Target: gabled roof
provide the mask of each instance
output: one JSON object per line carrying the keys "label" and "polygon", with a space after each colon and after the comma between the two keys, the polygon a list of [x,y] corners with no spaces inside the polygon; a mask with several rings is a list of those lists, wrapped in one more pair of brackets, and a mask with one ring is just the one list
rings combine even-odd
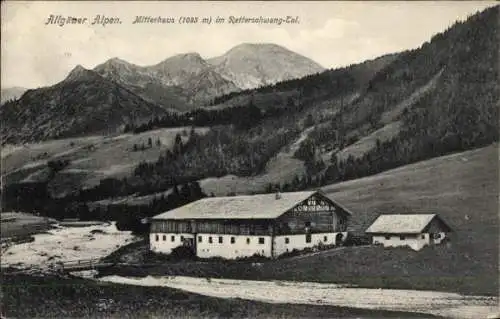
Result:
{"label": "gabled roof", "polygon": [[451,231],[451,229],[440,217],[435,214],[383,214],[385,215],[380,215],[366,231],[366,233],[391,234],[415,234],[423,232],[428,225],[436,218],[438,219],[440,223],[447,231]]}
{"label": "gabled roof", "polygon": [[160,214],[153,217],[153,219],[275,219],[313,195],[318,194],[327,200],[345,210],[344,208],[334,203],[328,198],[315,191],[304,191],[302,192],[288,192],[280,193],[280,198],[276,199],[276,194],[267,194],[221,197],[212,197],[201,199],[178,208]]}

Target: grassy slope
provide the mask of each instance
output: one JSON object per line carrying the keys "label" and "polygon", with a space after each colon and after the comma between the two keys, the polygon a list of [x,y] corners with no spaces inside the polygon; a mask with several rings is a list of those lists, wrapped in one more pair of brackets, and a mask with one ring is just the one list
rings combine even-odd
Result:
{"label": "grassy slope", "polygon": [[[156,161],[160,154],[171,148],[176,135],[185,131],[188,135],[190,128],[180,128],[162,129],[136,134],[125,134],[113,137],[96,136],[90,137],[57,140],[8,148],[2,151],[2,175],[7,174],[7,180],[19,181],[24,180],[36,180],[48,175],[46,164],[48,160],[57,159],[70,159],[70,165],[57,174],[52,184],[56,192],[60,192],[83,185],[94,185],[101,179],[107,177],[124,177],[130,175],[136,165],[142,161]],[[140,146],[143,144],[147,147],[149,136],[153,142],[153,147],[142,151],[133,152],[133,144]],[[199,128],[198,133],[207,132],[206,128]],[[162,142],[160,146],[155,145],[157,138]]]}
{"label": "grassy slope", "polygon": [[223,318],[332,318],[336,317],[349,318],[432,318],[432,316],[383,311],[364,310],[327,306],[272,304],[236,299],[220,299],[198,295],[168,288],[131,286],[96,282],[73,278],[38,277],[23,275],[2,275],[2,299],[1,304],[2,314],[9,318],[31,318],[36,317],[67,318]]}
{"label": "grassy slope", "polygon": [[240,177],[233,175],[228,175],[218,178],[207,178],[200,181],[201,188],[208,194],[213,193],[218,196],[224,196],[232,192],[238,194],[255,192],[264,190],[269,183],[288,182],[292,180],[296,175],[301,176],[305,173],[304,161],[297,159],[293,156],[300,144],[308,135],[311,131],[311,128],[305,130],[297,140],[290,145],[285,147],[272,158],[266,165],[265,173],[257,176],[245,177]]}
{"label": "grassy slope", "polygon": [[[320,258],[311,263],[304,261],[298,261],[296,267],[290,264],[289,269],[299,269],[299,277],[310,277],[324,280],[329,277],[338,279],[353,276],[353,281],[365,282],[375,281],[386,282],[393,286],[404,286],[408,284],[421,289],[427,288],[466,292],[497,294],[498,290],[498,163],[498,143],[488,147],[433,159],[392,170],[374,176],[332,185],[324,188],[327,195],[343,204],[354,212],[351,225],[355,231],[363,231],[376,217],[379,213],[393,213],[413,211],[437,213],[445,219],[454,230],[451,247],[442,247],[426,250],[421,253],[387,249],[348,250],[342,257]],[[341,270],[330,276],[332,270],[320,266],[324,264],[338,265]]]}
{"label": "grassy slope", "polygon": [[262,267],[254,267],[249,263],[242,262],[174,263],[148,269],[121,269],[123,275],[159,274],[256,279],[271,279],[347,283],[368,287],[438,290],[474,294],[497,295],[498,288],[498,144],[484,148],[455,154],[417,163],[369,177],[328,186],[324,189],[327,195],[343,204],[354,212],[351,224],[351,231],[362,232],[375,219],[379,212],[388,213],[414,211],[439,213],[450,225],[454,231],[450,246],[437,246],[417,252],[405,248],[387,249],[380,247],[350,247],[342,250],[326,252],[305,258],[287,259],[264,263]]}

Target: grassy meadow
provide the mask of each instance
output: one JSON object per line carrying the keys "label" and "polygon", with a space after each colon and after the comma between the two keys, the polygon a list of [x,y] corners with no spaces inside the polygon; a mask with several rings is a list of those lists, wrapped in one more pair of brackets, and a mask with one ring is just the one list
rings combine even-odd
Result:
{"label": "grassy meadow", "polygon": [[[42,181],[47,178],[49,170],[46,163],[51,160],[64,159],[69,160],[69,165],[57,173],[50,185],[56,194],[61,194],[72,189],[77,189],[83,186],[92,186],[99,183],[101,179],[109,177],[122,178],[130,175],[138,164],[143,161],[156,161],[160,155],[172,147],[176,135],[180,133],[184,141],[188,139],[190,128],[186,127],[153,130],[137,134],[125,134],[114,136],[96,136],[56,140],[38,143],[3,147],[1,155],[2,167],[2,174],[7,182],[32,181]],[[207,132],[208,128],[197,128],[196,131],[200,134]],[[151,137],[152,147],[148,147],[148,141]],[[134,144],[138,146],[138,150],[134,150]],[[145,149],[140,149],[143,144]]]}
{"label": "grassy meadow", "polygon": [[358,318],[363,319],[386,318],[434,318],[433,316],[390,311],[368,310],[329,306],[322,306],[279,304],[264,303],[239,299],[221,299],[199,295],[169,288],[157,287],[146,287],[99,282],[77,278],[41,277],[26,275],[11,275],[2,273],[1,303],[2,315],[8,318],[159,318]]}
{"label": "grassy meadow", "polygon": [[[347,247],[341,250],[327,251],[304,258],[293,258],[265,262],[257,268],[250,262],[230,262],[218,261],[196,262],[166,262],[148,267],[123,267],[113,270],[124,275],[144,275],[148,274],[270,280],[287,280],[347,283],[364,287],[433,290],[483,295],[496,295],[498,291],[498,144],[484,148],[428,160],[389,171],[373,176],[328,186],[323,189],[328,196],[341,203],[354,212],[351,222],[350,232],[363,232],[380,213],[428,212],[437,213],[453,228],[449,245],[429,247],[417,252],[406,248],[360,247]],[[144,253],[148,248],[138,247]]]}

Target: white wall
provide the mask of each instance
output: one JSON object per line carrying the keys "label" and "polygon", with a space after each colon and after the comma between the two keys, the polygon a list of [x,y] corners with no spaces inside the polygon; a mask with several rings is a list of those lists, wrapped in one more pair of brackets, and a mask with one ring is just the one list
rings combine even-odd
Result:
{"label": "white wall", "polygon": [[373,244],[381,244],[385,247],[393,247],[408,246],[413,249],[418,250],[422,249],[423,247],[432,243],[437,244],[441,243],[444,238],[446,237],[446,233],[440,233],[440,238],[433,240],[430,238],[430,234],[426,233],[415,235],[404,235],[405,239],[401,239],[399,235],[390,235],[388,239],[384,236],[380,235],[373,235]]}
{"label": "white wall", "polygon": [[[197,256],[201,258],[220,257],[228,259],[234,259],[240,257],[248,257],[257,254],[267,257],[271,257],[271,236],[256,236],[236,235],[214,234],[197,234],[197,237],[202,237],[201,243],[198,238],[196,238]],[[259,238],[264,238],[264,244],[259,244]],[[219,237],[222,237],[223,242],[219,244]],[[231,237],[234,237],[235,242],[231,244]],[[209,237],[212,237],[212,243],[209,243]],[[247,238],[250,239],[250,244],[247,243]]]}
{"label": "white wall", "polygon": [[[306,234],[277,236],[275,237],[274,246],[275,257],[287,252],[291,252],[294,249],[298,250],[302,250],[306,248],[310,248],[321,244],[328,245],[336,245],[341,244],[335,242],[338,232],[333,233],[323,233],[311,234],[311,241],[308,243],[306,243]],[[342,232],[344,242],[347,237],[347,232]],[[286,241],[287,237],[289,241],[287,245]]]}
{"label": "white wall", "polygon": [[[240,257],[248,257],[257,254],[267,257],[272,257],[272,253],[271,236],[237,235],[215,234],[197,234],[196,238],[191,233],[150,233],[150,249],[154,252],[166,254],[170,254],[174,248],[182,245],[181,236],[184,238],[191,238],[195,241],[197,256],[201,258],[220,257],[228,259],[234,259]],[[325,233],[311,234],[311,243],[306,243],[306,234],[295,235],[277,236],[274,239],[274,257],[278,256],[294,249],[300,250],[317,246],[321,243],[325,245],[339,245],[335,241],[338,232],[333,233]],[[344,241],[347,237],[347,232],[342,232]],[[259,244],[259,238],[264,238],[264,244]],[[219,244],[219,237],[222,237],[223,242]],[[212,243],[209,243],[209,237],[212,237]],[[236,242],[231,243],[232,236]],[[198,237],[203,237],[200,243]],[[171,240],[171,236],[174,236],[174,241]],[[251,240],[247,244],[247,238]],[[286,238],[290,240],[286,244]],[[323,241],[326,235],[327,240]],[[158,235],[158,241],[155,239]]]}
{"label": "white wall", "polygon": [[435,244],[440,244],[447,236],[445,232],[441,232],[437,234],[439,234],[439,239],[431,239],[431,243],[432,242]]}
{"label": "white wall", "polygon": [[[184,238],[194,238],[193,234],[187,233],[150,233],[150,249],[154,252],[168,254],[170,254],[173,248],[183,245],[181,240],[181,236]],[[170,240],[173,235],[174,237],[174,241]],[[156,236],[158,236],[158,241],[156,241]]]}

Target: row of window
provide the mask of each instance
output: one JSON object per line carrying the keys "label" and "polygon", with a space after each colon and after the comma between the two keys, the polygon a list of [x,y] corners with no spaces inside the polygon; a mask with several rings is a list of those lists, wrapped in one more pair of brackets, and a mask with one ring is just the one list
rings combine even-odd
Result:
{"label": "row of window", "polygon": [[[306,243],[311,243],[312,239],[312,238],[311,234],[306,234]],[[265,238],[263,237],[259,237],[258,239],[258,243],[261,244],[265,244]],[[219,236],[218,239],[218,243],[222,244],[223,242],[223,236]],[[213,237],[209,235],[208,239],[208,243],[213,243]],[[170,238],[170,242],[175,242],[175,235],[171,235]],[[235,237],[230,237],[230,243],[233,244],[235,243]],[[199,243],[203,242],[203,240],[202,236],[198,236],[198,241]],[[290,240],[287,236],[285,239],[285,244],[289,244]],[[328,237],[324,235],[323,239],[324,243],[328,241]],[[250,238],[246,238],[246,243],[248,244],[252,243]],[[164,235],[162,236],[163,241],[167,241],[167,237],[168,236]],[[155,235],[155,241],[159,241],[159,235]],[[184,236],[180,236],[180,241],[183,242],[184,240]],[[404,236],[400,236],[400,239],[403,240],[406,238]],[[386,236],[385,238],[390,240],[390,236]]]}
{"label": "row of window", "polygon": [[[170,242],[175,242],[175,236],[174,235],[170,236]],[[162,236],[163,241],[166,241],[167,240],[167,236],[165,235]],[[159,235],[155,235],[155,241],[159,241]],[[180,241],[183,242],[184,240],[184,236],[180,236]]]}
{"label": "row of window", "polygon": [[[265,242],[265,238],[263,237],[259,237],[258,239],[258,243],[260,244],[264,244]],[[218,239],[218,243],[222,244],[224,239],[223,236],[219,236]],[[213,238],[214,237],[210,236],[208,238],[208,243],[213,243]],[[235,243],[235,237],[230,237],[230,243],[233,244]],[[199,243],[203,242],[203,238],[202,236],[198,236],[198,241]],[[251,238],[246,238],[246,243],[249,244],[251,243]]]}
{"label": "row of window", "polygon": [[[306,234],[305,237],[306,235],[305,241],[306,239],[306,243],[311,243],[312,239],[312,238],[311,234]],[[289,244],[290,243],[290,239],[287,237],[285,237],[285,244]],[[327,242],[328,241],[328,237],[326,236],[324,236],[323,239],[324,242]]]}
{"label": "row of window", "polygon": [[[265,244],[265,238],[263,237],[259,237],[258,239],[258,243],[261,244]],[[222,244],[223,242],[223,237],[219,235],[218,239],[218,243]],[[171,235],[170,237],[170,241],[175,243],[175,235]],[[208,243],[213,243],[213,237],[209,235],[208,239]],[[235,243],[235,237],[231,237],[230,239],[230,243],[233,244]],[[160,240],[160,236],[159,235],[155,235],[155,241],[159,241]],[[203,240],[202,236],[198,236],[198,241],[200,244]],[[246,243],[248,244],[252,243],[250,238],[246,238]],[[167,236],[163,235],[161,240],[166,241],[167,240]],[[184,236],[180,236],[180,241],[183,242],[184,240]]]}

